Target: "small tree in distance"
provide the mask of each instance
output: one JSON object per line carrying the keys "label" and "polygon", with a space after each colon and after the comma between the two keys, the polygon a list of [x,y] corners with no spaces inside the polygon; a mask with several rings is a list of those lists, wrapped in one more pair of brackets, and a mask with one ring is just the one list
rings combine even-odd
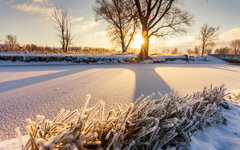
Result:
{"label": "small tree in distance", "polygon": [[9,35],[11,34],[7,35],[6,34],[5,41],[5,42],[7,49],[14,50],[16,45],[17,45],[17,37],[14,35]]}
{"label": "small tree in distance", "polygon": [[195,46],[194,49],[194,53],[197,55],[199,55],[200,51],[200,46]]}
{"label": "small tree in distance", "polygon": [[201,27],[200,35],[196,38],[199,39],[201,41],[202,53],[203,56],[205,52],[206,54],[206,51],[205,50],[210,48],[211,46],[215,45],[215,42],[218,38],[218,32],[220,28],[218,25],[218,27],[214,27],[210,26],[207,24],[206,24]]}
{"label": "small tree in distance", "polygon": [[231,50],[229,47],[221,47],[223,48],[219,48],[215,50],[215,54],[222,54],[223,55],[230,54]]}
{"label": "small tree in distance", "polygon": [[172,55],[175,55],[179,53],[178,50],[178,48],[174,48],[171,52]]}
{"label": "small tree in distance", "polygon": [[209,43],[205,49],[205,53],[208,54],[212,54],[213,49],[216,45],[216,43],[214,42],[210,42],[212,43]]}
{"label": "small tree in distance", "polygon": [[71,27],[71,19],[69,15],[68,14],[68,10],[66,9],[59,9],[55,8],[52,15],[52,19],[53,21],[56,25],[55,27],[58,33],[59,41],[60,42],[62,46],[62,50],[65,52],[69,51],[68,50],[69,44],[70,46],[72,42]]}
{"label": "small tree in distance", "polygon": [[233,54],[237,55],[240,54],[240,40],[235,40],[231,41],[231,45],[230,43],[233,53]]}
{"label": "small tree in distance", "polygon": [[188,49],[187,52],[189,55],[193,55],[194,54],[194,50]]}

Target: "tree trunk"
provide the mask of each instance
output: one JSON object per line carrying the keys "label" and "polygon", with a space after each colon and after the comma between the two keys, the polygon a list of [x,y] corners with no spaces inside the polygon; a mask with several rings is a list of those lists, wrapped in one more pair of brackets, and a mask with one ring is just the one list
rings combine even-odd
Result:
{"label": "tree trunk", "polygon": [[126,48],[125,43],[123,37],[121,37],[121,43],[122,49],[122,53],[126,52]]}
{"label": "tree trunk", "polygon": [[65,53],[67,53],[68,49],[68,42],[66,42],[65,47]]}
{"label": "tree trunk", "polygon": [[205,51],[205,47],[206,41],[204,37],[202,40],[202,54],[203,56]]}
{"label": "tree trunk", "polygon": [[64,26],[62,25],[61,33],[62,39],[62,50],[65,51],[65,31],[64,33],[65,29],[64,31]]}
{"label": "tree trunk", "polygon": [[206,47],[202,46],[202,55],[204,55],[205,48]]}
{"label": "tree trunk", "polygon": [[140,60],[144,60],[149,58],[148,51],[149,53],[149,39],[148,30],[145,28],[143,28],[142,32],[142,36],[144,40],[144,42],[141,47],[141,50],[138,57]]}
{"label": "tree trunk", "polygon": [[126,52],[126,48],[123,34],[122,29],[120,29],[120,36],[122,49],[122,53]]}

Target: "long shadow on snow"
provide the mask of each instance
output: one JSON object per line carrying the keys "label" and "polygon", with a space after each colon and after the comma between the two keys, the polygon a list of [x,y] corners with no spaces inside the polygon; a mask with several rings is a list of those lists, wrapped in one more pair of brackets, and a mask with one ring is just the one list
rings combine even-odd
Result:
{"label": "long shadow on snow", "polygon": [[35,84],[46,81],[59,78],[65,76],[72,74],[78,73],[86,70],[90,68],[83,68],[81,69],[77,68],[74,69],[68,70],[60,72],[53,73],[37,76],[26,78],[20,79],[9,81],[4,82],[0,82],[0,93],[3,92],[19,88],[27,86],[34,84]]}
{"label": "long shadow on snow", "polygon": [[128,69],[129,69],[135,73],[136,77],[135,89],[134,96],[134,101],[138,98],[143,94],[145,95],[143,96],[147,96],[154,92],[155,94],[156,95],[152,98],[159,98],[158,92],[159,92],[164,95],[170,93],[172,90],[170,86],[155,72],[155,66],[150,65],[146,64],[133,64],[136,66],[132,67],[128,67]]}
{"label": "long shadow on snow", "polygon": [[[156,66],[154,64],[154,66],[146,64],[133,64],[131,65],[126,65],[128,66],[122,65],[111,65],[111,68],[125,68],[130,70],[134,72],[136,76],[135,90],[134,95],[134,100],[136,100],[142,93],[146,96],[154,92],[157,94],[153,98],[158,98],[157,92],[161,92],[162,94],[166,94],[171,92],[171,88],[154,70]],[[0,84],[0,93],[3,92],[31,85],[50,80],[55,79],[72,74],[84,71],[90,69],[95,68],[99,68],[103,69],[105,68],[109,68],[109,66],[107,65],[90,65],[85,66],[82,66],[78,68],[78,66],[74,66],[74,68],[68,69],[68,66],[64,67],[65,71],[54,73],[32,77],[10,81],[2,82]],[[53,70],[57,70],[61,69],[62,71],[63,68],[59,68],[56,66],[52,69],[53,66],[49,67],[50,68],[46,67],[43,66],[40,70],[38,69],[31,68],[31,67],[24,69],[24,71]],[[159,66],[158,64],[157,67]]]}

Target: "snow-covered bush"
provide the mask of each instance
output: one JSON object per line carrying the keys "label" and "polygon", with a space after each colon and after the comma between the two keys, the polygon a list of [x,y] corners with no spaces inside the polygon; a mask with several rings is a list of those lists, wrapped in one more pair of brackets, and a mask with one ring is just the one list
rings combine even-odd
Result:
{"label": "snow-covered bush", "polygon": [[[90,100],[90,95],[87,96],[86,102],[81,111],[76,110],[69,112],[71,111],[62,110],[53,121],[45,120],[43,116],[37,116],[36,121],[33,121],[27,118],[28,124],[27,128],[30,137],[28,141],[23,147],[25,149],[29,149],[33,150],[37,149],[42,150],[59,149],[63,150],[78,149],[82,150],[91,149],[126,149],[145,149],[149,150],[160,149],[165,149],[171,147],[175,147],[184,146],[188,144],[190,138],[197,129],[206,127],[212,123],[226,123],[225,118],[220,114],[221,107],[228,108],[228,103],[224,100],[225,92],[224,86],[219,87],[205,89],[201,92],[197,92],[192,95],[188,95],[184,97],[180,97],[176,92],[164,96],[158,93],[162,98],[155,100],[150,100],[155,94],[151,94],[143,99],[143,95],[125,109],[120,104],[116,104],[116,108],[110,111],[106,115],[104,110],[105,102],[99,101],[94,107],[88,108],[87,107]],[[19,132],[18,135],[21,137]]]}

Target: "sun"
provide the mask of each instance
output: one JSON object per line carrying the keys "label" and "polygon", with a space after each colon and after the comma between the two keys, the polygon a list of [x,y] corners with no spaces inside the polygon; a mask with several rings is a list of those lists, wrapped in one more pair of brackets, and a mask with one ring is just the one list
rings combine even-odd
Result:
{"label": "sun", "polygon": [[142,34],[139,33],[134,36],[134,41],[132,45],[133,45],[133,48],[141,49],[141,45],[144,43],[144,39],[142,38]]}

